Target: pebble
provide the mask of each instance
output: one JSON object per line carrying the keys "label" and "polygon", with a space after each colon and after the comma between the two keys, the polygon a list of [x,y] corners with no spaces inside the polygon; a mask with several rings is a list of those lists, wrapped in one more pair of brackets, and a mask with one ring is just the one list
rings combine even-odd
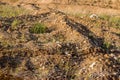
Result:
{"label": "pebble", "polygon": [[91,17],[89,18],[94,19],[92,18],[97,19],[98,17],[98,15],[97,14],[93,14],[89,16]]}
{"label": "pebble", "polygon": [[95,67],[96,62],[93,62],[89,67],[93,69],[94,65]]}

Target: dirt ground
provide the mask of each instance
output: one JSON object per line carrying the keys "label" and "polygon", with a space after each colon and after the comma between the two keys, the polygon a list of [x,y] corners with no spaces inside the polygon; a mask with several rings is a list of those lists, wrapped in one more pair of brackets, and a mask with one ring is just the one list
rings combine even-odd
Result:
{"label": "dirt ground", "polygon": [[[117,28],[109,25],[108,21],[99,18],[99,15],[106,14],[111,16],[120,17],[120,11],[119,7],[116,8],[117,5],[114,7],[107,6],[103,7],[103,5],[94,5],[90,6],[91,4],[77,4],[68,4],[50,3],[48,4],[39,2],[33,0],[29,1],[21,2],[21,1],[13,3],[9,2],[8,3],[4,2],[0,2],[0,5],[4,6],[9,5],[15,7],[21,7],[31,11],[28,15],[21,14],[17,16],[9,17],[2,17],[0,14],[0,80],[120,80],[120,26],[118,20]],[[31,32],[36,23],[42,23],[46,27],[44,33],[35,33]],[[76,13],[83,14],[90,14],[90,16],[84,16],[76,17]],[[97,14],[94,16],[91,17],[92,14]]]}

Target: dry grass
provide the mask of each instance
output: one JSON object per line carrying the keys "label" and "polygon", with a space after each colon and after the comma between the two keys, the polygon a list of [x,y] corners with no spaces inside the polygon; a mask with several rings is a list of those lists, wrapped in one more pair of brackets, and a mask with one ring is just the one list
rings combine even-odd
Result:
{"label": "dry grass", "polygon": [[13,17],[24,14],[28,14],[29,12],[29,11],[23,8],[15,7],[7,5],[0,5],[0,16],[5,17]]}
{"label": "dry grass", "polygon": [[108,27],[111,27],[120,28],[120,17],[118,16],[113,16],[102,14],[104,15],[100,15],[100,18],[108,22]]}
{"label": "dry grass", "polygon": [[102,14],[96,15],[99,17],[97,18],[92,19],[91,20],[90,15],[93,15],[89,13],[84,14],[82,13],[78,13],[72,14],[74,13],[68,13],[68,15],[73,16],[77,18],[79,18],[83,21],[81,22],[85,22],[82,24],[89,24],[87,26],[101,27],[102,26],[102,22],[105,22],[105,25],[103,26],[109,27],[120,28],[120,16],[116,16],[112,15],[114,16],[110,15]]}
{"label": "dry grass", "polygon": [[18,0],[3,0],[1,1],[8,2],[14,3],[20,1]]}
{"label": "dry grass", "polygon": [[10,0],[10,2],[16,2],[20,0],[18,0]]}

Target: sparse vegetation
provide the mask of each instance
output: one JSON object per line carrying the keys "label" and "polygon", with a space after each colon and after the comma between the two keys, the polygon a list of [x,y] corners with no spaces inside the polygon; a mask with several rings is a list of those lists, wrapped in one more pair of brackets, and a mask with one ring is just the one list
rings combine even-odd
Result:
{"label": "sparse vegetation", "polygon": [[11,27],[12,31],[13,30],[17,29],[19,24],[20,24],[21,21],[16,19],[12,22]]}
{"label": "sparse vegetation", "polygon": [[25,42],[26,40],[25,34],[21,34],[20,40],[21,42]]}
{"label": "sparse vegetation", "polygon": [[109,21],[112,26],[116,28],[120,28],[120,17],[111,17]]}
{"label": "sparse vegetation", "polygon": [[115,16],[105,15],[100,15],[100,18],[108,22],[108,27],[111,27],[120,28],[120,17],[119,16]]}
{"label": "sparse vegetation", "polygon": [[107,15],[103,14],[104,15],[100,15],[100,17],[101,19],[109,21],[110,17],[111,16]]}
{"label": "sparse vegetation", "polygon": [[23,8],[15,7],[7,5],[0,5],[0,16],[3,17],[13,17],[23,14],[27,14],[31,11],[26,10]]}
{"label": "sparse vegetation", "polygon": [[44,24],[40,23],[38,23],[34,24],[34,25],[31,29],[30,27],[30,32],[33,33],[40,34],[41,33],[45,33],[46,31],[46,26]]}
{"label": "sparse vegetation", "polygon": [[10,42],[7,40],[0,40],[0,45],[4,47],[8,47],[11,46]]}
{"label": "sparse vegetation", "polygon": [[97,27],[100,27],[102,25],[101,22],[101,21],[105,21],[106,22],[106,26],[111,27],[120,28],[120,16],[114,16],[103,14],[97,16],[100,17],[92,20],[93,19],[89,19],[90,15],[89,13],[84,14],[82,13],[72,14],[74,13],[68,13],[69,15],[79,18],[81,18],[86,21],[87,20],[90,22],[87,22]]}
{"label": "sparse vegetation", "polygon": [[110,49],[112,46],[109,42],[104,42],[102,46],[103,49],[108,53],[109,53]]}
{"label": "sparse vegetation", "polygon": [[16,2],[20,0],[18,0],[10,0],[10,2]]}

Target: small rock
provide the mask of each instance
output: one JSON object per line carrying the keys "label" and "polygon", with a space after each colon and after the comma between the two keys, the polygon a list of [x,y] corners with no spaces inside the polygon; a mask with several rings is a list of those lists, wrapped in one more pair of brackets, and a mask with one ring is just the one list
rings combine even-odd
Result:
{"label": "small rock", "polygon": [[91,17],[89,18],[94,19],[98,19],[98,16],[95,14],[93,14],[89,16]]}
{"label": "small rock", "polygon": [[89,67],[93,69],[94,65],[95,67],[96,62],[93,62]]}

